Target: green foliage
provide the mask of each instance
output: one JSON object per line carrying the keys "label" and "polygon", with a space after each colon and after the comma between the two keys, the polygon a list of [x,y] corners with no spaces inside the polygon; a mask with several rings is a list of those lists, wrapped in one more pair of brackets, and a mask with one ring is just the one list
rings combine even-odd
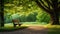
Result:
{"label": "green foliage", "polygon": [[23,22],[32,22],[36,21],[36,17],[37,13],[35,12],[31,13],[30,14],[26,16],[27,15],[21,15],[20,17],[20,21]]}
{"label": "green foliage", "polygon": [[33,22],[36,21],[36,17],[37,13],[35,12],[31,14],[30,13],[27,17],[27,20],[28,22],[33,21]]}
{"label": "green foliage", "polygon": [[22,22],[26,22],[26,17],[27,16],[23,15],[21,16],[20,17],[20,21]]}
{"label": "green foliage", "polygon": [[[41,12],[37,15],[37,20],[38,22],[46,22],[46,23],[49,23],[50,20],[50,17],[49,14],[46,13],[47,13],[42,11],[42,12]],[[43,12],[43,13],[42,13]]]}
{"label": "green foliage", "polygon": [[49,15],[47,15],[44,11],[43,13],[41,9],[40,11],[40,9],[36,4],[34,1],[28,0],[4,0],[4,14],[5,22],[12,22],[11,14],[12,15],[17,13],[21,13],[20,14],[19,18],[21,22],[31,22],[32,20],[32,22],[36,21],[36,20],[40,22],[40,21],[43,22],[49,22],[50,18]]}

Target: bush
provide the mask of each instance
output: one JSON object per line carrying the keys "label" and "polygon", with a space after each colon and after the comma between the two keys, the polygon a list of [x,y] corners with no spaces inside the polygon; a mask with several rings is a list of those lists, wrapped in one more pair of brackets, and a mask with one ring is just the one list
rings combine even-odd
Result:
{"label": "bush", "polygon": [[40,12],[37,16],[37,21],[40,22],[44,22],[49,23],[50,19],[50,16],[45,12]]}

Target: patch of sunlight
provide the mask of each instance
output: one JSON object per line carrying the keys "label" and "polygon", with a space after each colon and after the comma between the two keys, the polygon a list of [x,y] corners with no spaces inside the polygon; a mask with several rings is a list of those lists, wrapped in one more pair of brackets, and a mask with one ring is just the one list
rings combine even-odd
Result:
{"label": "patch of sunlight", "polygon": [[[14,27],[13,23],[7,23],[9,24],[5,24],[3,28],[4,29],[14,29]],[[20,26],[16,25],[16,27],[17,29],[25,26]]]}
{"label": "patch of sunlight", "polygon": [[12,28],[13,26],[13,24],[11,23],[7,24],[5,24],[4,27],[9,28],[7,27]]}
{"label": "patch of sunlight", "polygon": [[53,25],[49,24],[45,27],[50,28],[60,28],[60,25]]}
{"label": "patch of sunlight", "polygon": [[[47,24],[42,23],[44,24],[42,24],[34,22],[21,22],[24,23],[20,26],[42,26],[46,28],[47,28]],[[13,27],[13,23],[7,23],[9,24],[5,24],[5,27]]]}
{"label": "patch of sunlight", "polygon": [[22,24],[24,25],[20,25],[23,26],[29,26],[31,25]]}
{"label": "patch of sunlight", "polygon": [[46,28],[47,28],[47,25],[43,25],[37,24],[23,24],[20,26],[42,26]]}
{"label": "patch of sunlight", "polygon": [[21,7],[17,7],[17,10],[19,10],[23,9],[22,5]]}
{"label": "patch of sunlight", "polygon": [[14,4],[8,4],[10,3],[6,4],[4,5],[6,6],[14,6]]}

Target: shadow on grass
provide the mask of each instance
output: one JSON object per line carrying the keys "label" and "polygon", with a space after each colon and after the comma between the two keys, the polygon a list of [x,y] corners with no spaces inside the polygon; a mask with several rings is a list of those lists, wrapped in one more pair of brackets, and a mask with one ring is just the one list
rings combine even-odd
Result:
{"label": "shadow on grass", "polygon": [[50,28],[48,28],[48,34],[60,34],[60,25],[52,25],[54,26],[50,26]]}
{"label": "shadow on grass", "polygon": [[48,34],[60,34],[60,28],[51,28],[53,29],[49,29]]}
{"label": "shadow on grass", "polygon": [[12,31],[21,30],[29,27],[25,26],[20,26],[18,27],[0,27],[0,32],[8,32]]}

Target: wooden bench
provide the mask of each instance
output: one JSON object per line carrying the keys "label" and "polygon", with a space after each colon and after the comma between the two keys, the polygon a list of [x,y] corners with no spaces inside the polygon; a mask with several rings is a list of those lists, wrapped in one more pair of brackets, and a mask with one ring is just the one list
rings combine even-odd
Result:
{"label": "wooden bench", "polygon": [[12,20],[14,27],[16,27],[16,25],[22,26],[21,25],[19,22],[21,21],[14,19],[16,20]]}

